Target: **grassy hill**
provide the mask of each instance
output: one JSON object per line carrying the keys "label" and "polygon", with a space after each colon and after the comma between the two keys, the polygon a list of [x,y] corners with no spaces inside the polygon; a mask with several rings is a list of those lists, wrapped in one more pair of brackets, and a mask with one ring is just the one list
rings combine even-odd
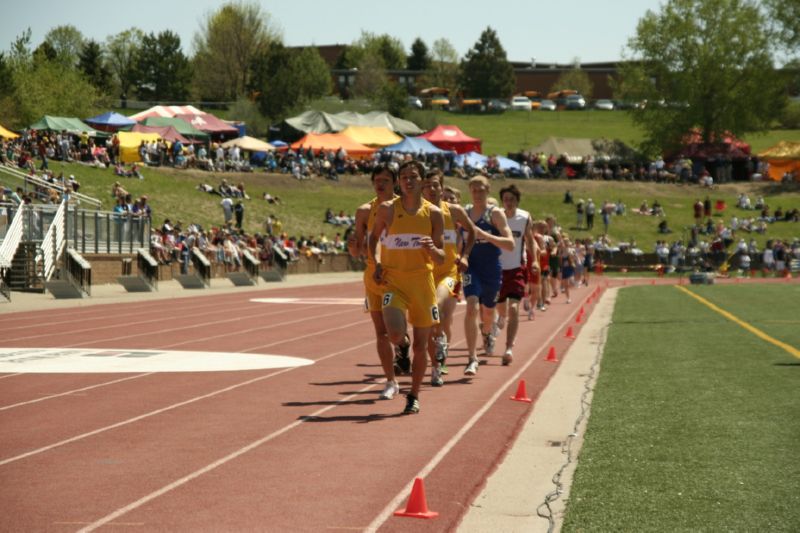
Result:
{"label": "grassy hill", "polygon": [[[111,186],[118,179],[133,196],[147,194],[152,207],[154,224],[159,224],[166,218],[186,224],[196,222],[206,227],[221,224],[223,220],[219,197],[198,191],[195,187],[203,181],[216,187],[223,178],[233,183],[243,182],[251,199],[245,202],[245,228],[250,232],[263,231],[263,222],[268,214],[275,214],[283,223],[283,230],[294,236],[326,234],[329,238],[342,229],[322,222],[326,208],[353,214],[357,206],[372,198],[372,190],[368,176],[342,176],[339,183],[317,178],[300,182],[288,175],[259,173],[240,174],[149,168],[143,170],[145,180],[116,178],[111,169],[101,170],[77,164],[50,163],[53,170],[75,175],[82,184],[81,192],[100,198],[109,211],[112,207]],[[657,198],[665,209],[669,225],[674,231],[670,239],[681,238],[683,228],[692,224],[692,205],[697,198],[703,198],[708,194],[713,201],[724,200],[729,206],[723,217],[727,222],[734,213],[740,217],[755,214],[734,208],[738,192],[748,192],[753,200],[762,194],[770,206],[787,208],[800,207],[800,188],[785,189],[772,183],[737,183],[724,185],[712,191],[691,186],[630,182],[521,180],[498,180],[493,183],[492,192],[495,196],[506,183],[515,183],[522,192],[521,207],[539,218],[552,213],[574,237],[589,237],[589,232],[569,229],[575,225],[574,206],[562,204],[565,190],[569,189],[576,200],[592,198],[595,202],[622,200],[629,208],[628,215],[612,218],[609,234],[613,241],[628,241],[633,238],[647,251],[652,250],[652,243],[661,238],[657,232],[658,218],[631,214],[630,210],[645,200],[650,204]],[[762,245],[769,238],[791,239],[800,236],[800,223],[777,223],[770,226],[767,236],[753,234]],[[461,190],[465,202],[469,197],[465,181],[452,178],[446,182]],[[284,200],[281,205],[271,205],[261,198],[265,191]],[[603,229],[598,215],[595,225],[595,235]]]}

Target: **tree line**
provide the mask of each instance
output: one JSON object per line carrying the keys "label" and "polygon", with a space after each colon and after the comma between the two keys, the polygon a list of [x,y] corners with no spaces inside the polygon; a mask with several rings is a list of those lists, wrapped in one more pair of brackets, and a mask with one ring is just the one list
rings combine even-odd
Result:
{"label": "tree line", "polygon": [[[0,123],[21,128],[45,114],[86,117],[116,101],[139,100],[167,103],[192,101],[224,102],[231,107],[231,114],[255,126],[282,119],[332,91],[331,71],[316,47],[286,47],[279,26],[256,2],[232,0],[206,15],[194,36],[191,56],[185,55],[179,35],[169,30],[148,33],[133,27],[98,42],[84,37],[73,25],[53,27],[35,48],[30,29],[23,31],[0,56]],[[699,128],[707,140],[719,139],[726,131],[737,135],[770,128],[786,109],[787,86],[799,92],[800,15],[797,0],[668,0],[657,12],[647,11],[629,41],[614,89],[619,98],[648,103],[633,110],[634,120],[646,130],[646,144],[654,149],[674,145],[688,129]],[[515,92],[515,74],[497,33],[488,26],[462,58],[446,37],[435,40],[430,47],[420,38],[414,40],[408,53],[399,39],[389,35],[364,32],[343,51],[333,68],[357,74],[346,95],[370,100],[377,106],[400,116],[407,111],[406,97],[417,88],[436,86],[470,98],[507,98]],[[576,63],[576,68],[564,73],[551,90],[574,88],[591,97],[591,83]],[[390,81],[387,73],[405,70],[415,71],[415,88]],[[789,77],[775,74],[777,58],[783,58]]]}

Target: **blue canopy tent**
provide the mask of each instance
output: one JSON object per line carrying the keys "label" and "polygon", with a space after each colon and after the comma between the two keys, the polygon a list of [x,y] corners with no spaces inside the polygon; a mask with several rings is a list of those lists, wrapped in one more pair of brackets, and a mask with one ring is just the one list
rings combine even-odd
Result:
{"label": "blue canopy tent", "polygon": [[[464,167],[470,167],[476,169],[482,169],[487,166],[489,157],[476,152],[468,152],[468,153],[457,155],[454,160],[455,164]],[[500,170],[510,176],[517,176],[521,175],[521,165],[517,162],[502,156],[495,156]]]}
{"label": "blue canopy tent", "polygon": [[448,153],[448,151],[440,149],[426,139],[418,137],[407,137],[398,143],[384,147],[381,151],[389,152],[393,152],[417,154],[435,154]]}
{"label": "blue canopy tent", "polygon": [[121,130],[128,130],[138,122],[127,117],[115,112],[107,112],[100,115],[85,120],[86,123],[99,130],[109,132],[115,132]]}

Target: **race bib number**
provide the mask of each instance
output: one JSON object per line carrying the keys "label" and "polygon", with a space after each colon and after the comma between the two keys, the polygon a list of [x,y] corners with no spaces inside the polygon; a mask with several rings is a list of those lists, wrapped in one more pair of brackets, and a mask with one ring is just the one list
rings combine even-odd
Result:
{"label": "race bib number", "polygon": [[433,319],[436,323],[440,321],[439,315],[439,311],[438,306],[434,305],[431,309],[431,315]]}
{"label": "race bib number", "polygon": [[383,297],[382,306],[385,307],[389,306],[391,304],[393,297],[393,293],[384,293]]}

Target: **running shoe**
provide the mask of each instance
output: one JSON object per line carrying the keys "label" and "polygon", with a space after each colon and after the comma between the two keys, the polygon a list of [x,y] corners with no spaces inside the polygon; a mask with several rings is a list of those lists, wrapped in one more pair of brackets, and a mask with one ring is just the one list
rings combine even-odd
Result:
{"label": "running shoe", "polygon": [[420,408],[420,404],[418,399],[414,395],[408,394],[406,398],[406,406],[402,414],[414,414],[419,413]]}
{"label": "running shoe", "polygon": [[436,346],[435,355],[436,359],[439,363],[443,363],[446,359],[448,354],[448,346],[447,339],[446,335],[442,334],[436,338],[435,342]]}
{"label": "running shoe", "polygon": [[441,387],[444,385],[444,381],[442,377],[440,369],[437,367],[433,367],[431,375],[431,386],[436,387]]}
{"label": "running shoe", "polygon": [[495,338],[492,334],[488,334],[484,336],[484,351],[487,356],[492,356],[494,351],[495,343]]}
{"label": "running shoe", "polygon": [[571,298],[568,297],[566,301],[567,304],[570,304],[571,302]]}
{"label": "running shoe", "polygon": [[442,362],[440,365],[439,369],[441,374],[444,375],[445,375],[449,374],[449,370],[445,362]]}
{"label": "running shoe", "polygon": [[523,307],[525,311],[530,311],[531,307],[531,303],[530,299],[526,297],[527,298],[523,298]]}
{"label": "running shoe", "polygon": [[399,386],[396,381],[387,381],[385,386],[379,397],[381,399],[389,400],[393,399],[396,394],[399,393]]}
{"label": "running shoe", "polygon": [[408,357],[397,357],[394,361],[394,368],[395,374],[400,375],[411,375],[411,359]]}
{"label": "running shoe", "polygon": [[465,369],[464,372],[465,375],[473,376],[476,375],[478,370],[479,364],[478,360],[474,359],[476,360],[471,360]]}
{"label": "running shoe", "polygon": [[505,352],[502,358],[502,363],[504,366],[508,366],[512,363],[513,359],[512,349],[508,348]]}

